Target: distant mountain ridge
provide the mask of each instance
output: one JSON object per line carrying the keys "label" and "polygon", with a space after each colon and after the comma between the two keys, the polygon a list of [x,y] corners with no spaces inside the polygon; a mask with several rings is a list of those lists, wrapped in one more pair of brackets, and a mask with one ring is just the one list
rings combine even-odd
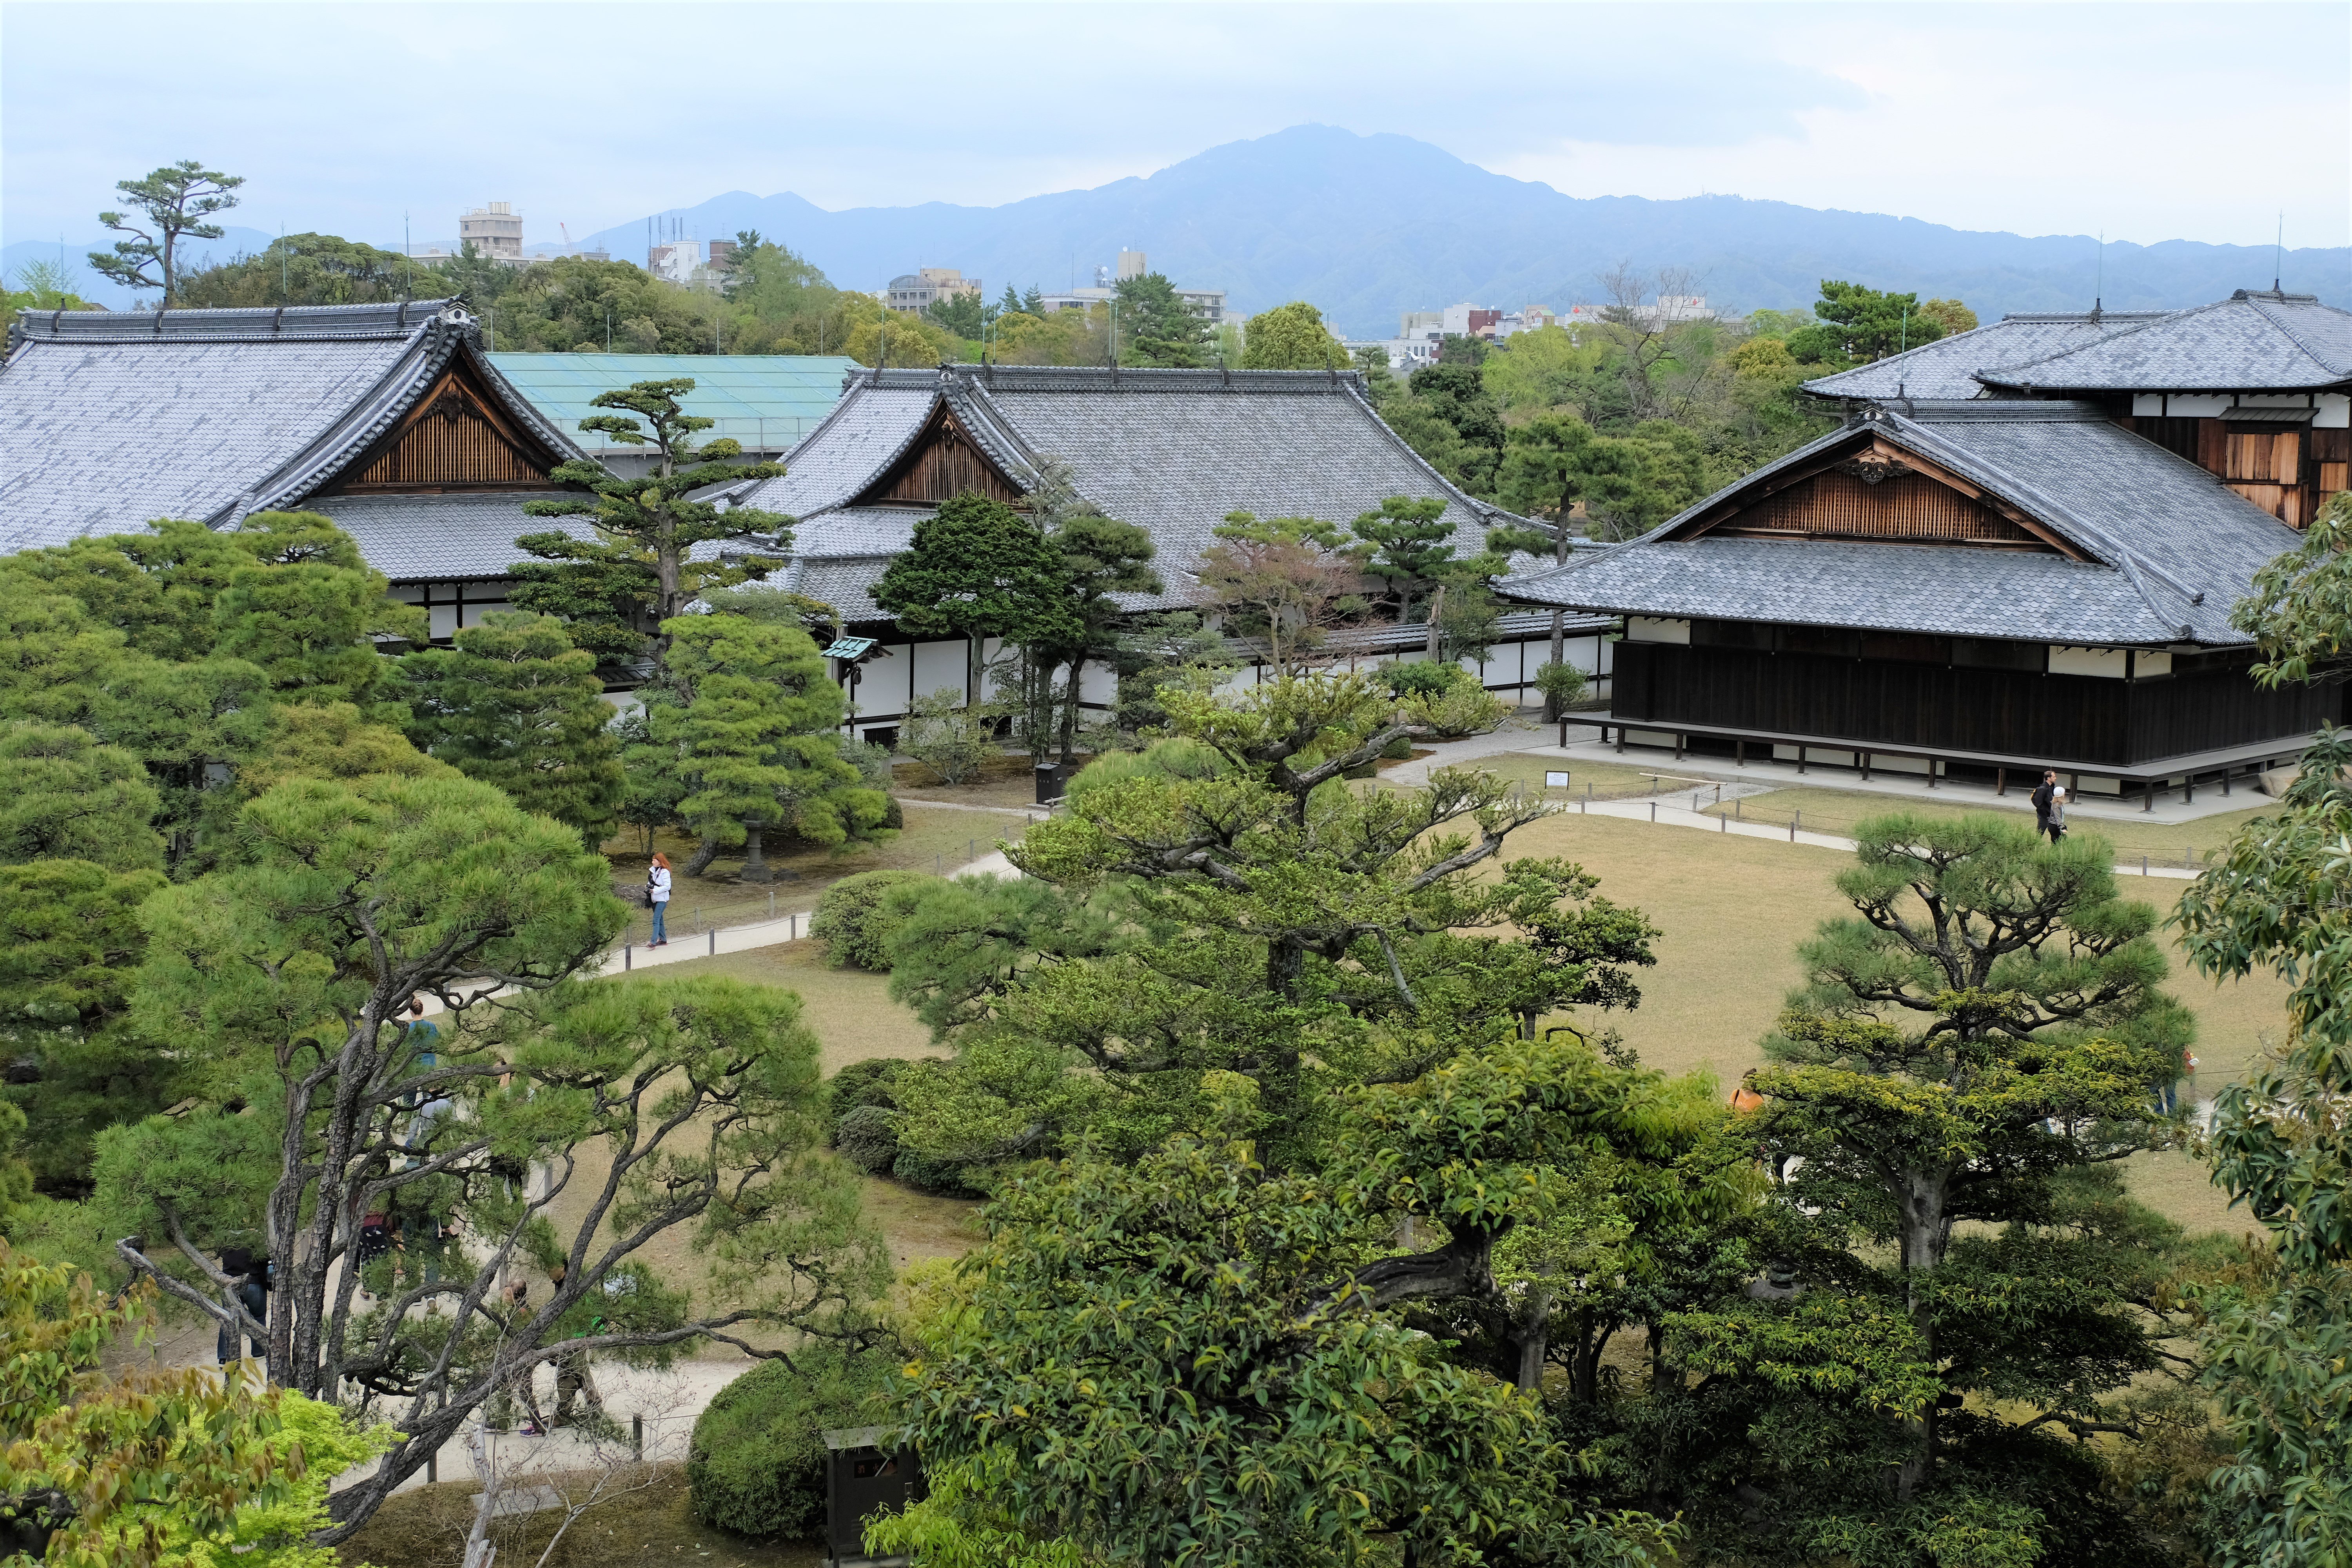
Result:
{"label": "distant mountain ridge", "polygon": [[[2274,275],[2273,248],[2173,240],[2144,247],[2081,237],[2025,237],[1733,196],[1576,198],[1478,168],[1434,146],[1405,137],[1305,126],[1216,147],[1150,175],[980,209],[940,203],[828,212],[789,192],[764,198],[736,191],[667,214],[706,240],[753,227],[804,254],[840,286],[875,290],[921,263],[980,275],[992,299],[1005,286],[1084,284],[1122,247],[1141,249],[1181,288],[1225,288],[1232,309],[1249,313],[1297,298],[1314,301],[1350,337],[1392,335],[1399,312],[1460,303],[1566,306],[1596,294],[1595,275],[1617,263],[1694,268],[1713,304],[1727,311],[1811,304],[1823,277],[1963,300],[1982,317],[2043,310],[2171,309],[2212,301],[2240,288],[2268,288]],[[2352,299],[2352,247],[2290,248],[2276,269],[2285,287],[2342,304]],[[642,262],[647,227],[643,218],[593,234],[584,243]]]}
{"label": "distant mountain ridge", "polygon": [[[2273,281],[2339,305],[2352,301],[2352,247],[2291,248],[2274,268],[2273,247],[2168,241],[2145,247],[2078,236],[2027,237],[1733,196],[1578,198],[1486,171],[1413,138],[1307,125],[1211,149],[1150,175],[983,208],[940,203],[829,212],[790,192],[761,198],[739,190],[659,215],[708,241],[753,227],[804,254],[841,287],[875,290],[919,265],[954,267],[982,279],[987,291],[1085,283],[1121,248],[1140,248],[1181,288],[1224,288],[1231,309],[1247,314],[1297,298],[1314,301],[1349,337],[1391,336],[1400,312],[1461,303],[1566,306],[1596,296],[1596,275],[1623,259],[1639,268],[1690,267],[1713,304],[1728,313],[1811,304],[1823,277],[1964,300],[1987,321],[2011,312],[2087,310],[2096,297],[2110,310],[2186,308]],[[576,242],[643,264],[648,228],[643,216]],[[237,227],[201,248],[214,259],[265,247],[273,236]],[[0,251],[0,272],[58,255],[56,242],[23,241]],[[85,295],[119,310],[133,298],[83,271]],[[75,263],[97,242],[66,247]]]}

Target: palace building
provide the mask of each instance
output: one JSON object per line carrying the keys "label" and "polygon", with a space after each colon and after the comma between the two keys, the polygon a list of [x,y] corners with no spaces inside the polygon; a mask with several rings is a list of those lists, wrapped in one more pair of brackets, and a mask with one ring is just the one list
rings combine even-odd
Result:
{"label": "palace building", "polygon": [[2242,292],[2216,305],[2164,314],[2016,317],[1807,385],[1846,407],[1843,427],[1741,479],[1644,536],[1505,580],[1502,591],[1517,601],[1624,617],[1608,716],[1619,742],[1927,773],[1969,772],[1995,781],[2055,765],[2089,792],[2141,795],[2269,767],[2343,712],[2340,689],[2261,689],[2248,675],[2255,649],[2229,618],[2263,565],[2298,543],[2296,529],[2345,488],[2352,391],[2352,315],[2303,296]]}

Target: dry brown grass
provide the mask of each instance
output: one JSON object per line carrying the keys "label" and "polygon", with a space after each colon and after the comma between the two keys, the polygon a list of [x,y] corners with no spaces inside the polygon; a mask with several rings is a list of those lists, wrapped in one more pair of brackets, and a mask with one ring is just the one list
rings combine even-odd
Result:
{"label": "dry brown grass", "polygon": [[[1862,819],[1899,812],[1945,818],[1990,811],[2030,826],[2033,818],[2021,793],[2013,789],[2005,805],[1983,799],[1950,804],[1886,795],[1807,786],[1779,789],[1711,810],[1749,820],[1786,824],[1793,813],[1801,813],[1805,830],[1848,837]],[[2277,809],[2276,803],[2256,796],[2259,805],[2179,825],[2075,814],[2070,822],[2071,837],[2101,836],[2114,847],[2118,864],[2134,865],[2145,855],[2155,868],[2194,868],[2210,852],[2225,847],[2246,823]]]}
{"label": "dry brown grass", "polygon": [[[1831,880],[1850,858],[1837,851],[1605,817],[1568,815],[1544,820],[1512,836],[1508,855],[1562,855],[1601,878],[1604,894],[1642,909],[1664,933],[1655,945],[1659,964],[1636,974],[1643,1000],[1634,1012],[1582,1018],[1580,1024],[1619,1027],[1646,1063],[1671,1072],[1709,1070],[1726,1088],[1764,1059],[1759,1046],[1787,992],[1801,981],[1795,948],[1824,919],[1851,912]],[[2286,985],[2271,974],[2219,985],[2189,972],[2169,932],[2164,939],[2175,966],[2168,987],[2198,1018],[2199,1093],[2207,1096],[2240,1076],[2264,1044],[2283,1034]],[[2205,1167],[2181,1152],[2144,1155],[2130,1163],[2126,1179],[2141,1200],[2191,1229],[2245,1229],[2252,1223],[2206,1180]],[[2171,879],[2124,886],[2168,916],[2186,884]]]}

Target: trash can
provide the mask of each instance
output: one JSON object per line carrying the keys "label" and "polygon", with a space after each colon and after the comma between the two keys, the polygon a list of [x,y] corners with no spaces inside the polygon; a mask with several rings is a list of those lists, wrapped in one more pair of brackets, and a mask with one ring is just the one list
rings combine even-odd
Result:
{"label": "trash can", "polygon": [[877,1557],[866,1554],[863,1536],[863,1522],[878,1511],[896,1511],[928,1496],[919,1457],[911,1447],[887,1453],[879,1446],[889,1428],[878,1426],[821,1432],[828,1450],[826,1472],[826,1568],[903,1568],[911,1561],[904,1555]]}

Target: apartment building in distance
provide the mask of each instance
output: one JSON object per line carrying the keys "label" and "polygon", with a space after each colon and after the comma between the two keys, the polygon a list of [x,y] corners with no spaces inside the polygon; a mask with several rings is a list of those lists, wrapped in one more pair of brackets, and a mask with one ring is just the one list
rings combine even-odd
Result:
{"label": "apartment building in distance", "polygon": [[[1043,307],[1048,314],[1066,309],[1083,309],[1108,301],[1116,296],[1113,268],[1098,266],[1094,268],[1095,282],[1092,287],[1077,287],[1042,295]],[[1225,290],[1176,288],[1174,291],[1198,319],[1213,331],[1228,319]],[[1118,282],[1143,277],[1150,271],[1148,252],[1125,248],[1119,252],[1114,274]]]}
{"label": "apartment building in distance", "polygon": [[887,308],[901,313],[919,314],[932,304],[959,296],[979,297],[982,291],[982,280],[977,277],[966,279],[959,268],[922,268],[916,272],[892,279],[884,296]]}

